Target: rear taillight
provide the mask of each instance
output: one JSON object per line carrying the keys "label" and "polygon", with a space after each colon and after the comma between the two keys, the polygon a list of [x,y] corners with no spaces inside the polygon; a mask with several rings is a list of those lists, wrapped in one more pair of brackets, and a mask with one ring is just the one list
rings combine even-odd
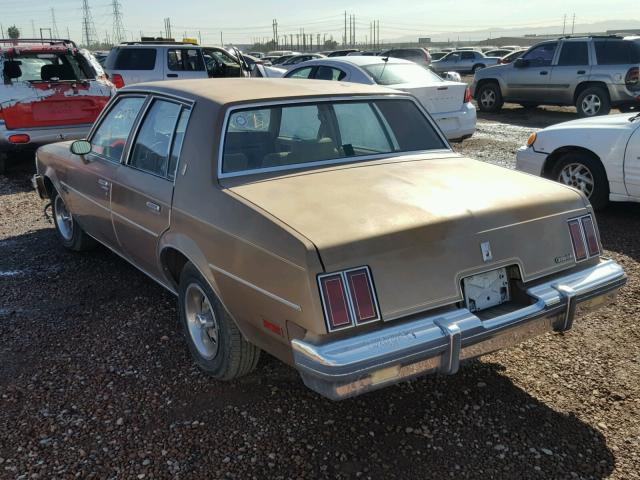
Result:
{"label": "rear taillight", "polygon": [[125,83],[122,76],[121,75],[116,73],[117,74],[111,74],[110,79],[116,88],[121,88],[125,86]]}
{"label": "rear taillight", "polygon": [[472,101],[471,91],[469,87],[468,86],[465,90],[463,103],[468,103]]}
{"label": "rear taillight", "polygon": [[8,137],[8,139],[9,143],[16,144],[24,144],[29,143],[30,139],[30,136],[26,134],[13,134]]}
{"label": "rear taillight", "polygon": [[625,77],[625,82],[626,88],[634,92],[640,90],[640,67],[632,67],[627,73]]}
{"label": "rear taillight", "polygon": [[359,267],[354,269],[323,275],[318,277],[324,313],[329,332],[379,320],[380,314],[370,272],[368,267]]}
{"label": "rear taillight", "polygon": [[600,249],[597,237],[593,220],[591,216],[584,216],[581,220],[588,251],[590,256],[600,255]]}
{"label": "rear taillight", "polygon": [[587,215],[582,217],[569,220],[568,225],[576,261],[581,261],[591,257],[597,256],[601,253],[593,219],[591,215]]}

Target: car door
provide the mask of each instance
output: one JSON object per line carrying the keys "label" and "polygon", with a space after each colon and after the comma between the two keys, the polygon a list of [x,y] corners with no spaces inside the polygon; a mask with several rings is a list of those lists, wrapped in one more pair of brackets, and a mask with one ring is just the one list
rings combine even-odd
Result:
{"label": "car door", "polygon": [[476,52],[462,52],[460,55],[460,60],[458,68],[458,71],[471,71],[476,61]]}
{"label": "car door", "polygon": [[92,146],[92,152],[84,156],[76,156],[67,173],[67,183],[62,185],[69,197],[69,205],[75,217],[86,232],[111,248],[118,248],[111,219],[110,206],[113,182],[128,142],[131,131],[145,101],[145,97],[140,95],[123,95],[118,98],[101,118],[89,139]]}
{"label": "car door", "polygon": [[208,77],[201,48],[189,47],[184,47],[171,47],[166,49],[166,55],[165,59],[166,63],[165,74],[165,79],[179,79],[204,78]]}
{"label": "car door", "polygon": [[[629,195],[640,199],[640,124],[635,130],[631,137],[626,150],[624,165],[625,186]],[[640,120],[635,120],[635,122],[640,123]]]}
{"label": "car door", "polygon": [[513,63],[510,68],[506,69],[504,76],[508,91],[508,99],[518,101],[546,103],[548,96],[552,72],[552,63],[554,59],[558,42],[547,42],[534,47],[521,57],[522,61]]}
{"label": "car door", "polygon": [[169,226],[175,174],[190,110],[189,106],[180,102],[154,96],[146,106],[145,111],[129,150],[128,160],[119,167],[113,186],[111,208],[115,233],[122,251],[134,264],[153,277],[160,278],[162,273],[158,262],[157,247],[160,236]]}
{"label": "car door", "polygon": [[447,55],[439,61],[432,64],[432,66],[437,72],[454,71],[458,71],[460,64],[460,53],[456,52],[452,52]]}
{"label": "car door", "polygon": [[551,73],[550,87],[548,93],[549,100],[558,103],[573,104],[573,96],[576,87],[580,82],[588,80],[591,70],[589,59],[589,45],[587,41],[570,40],[562,42],[557,62],[553,67]]}

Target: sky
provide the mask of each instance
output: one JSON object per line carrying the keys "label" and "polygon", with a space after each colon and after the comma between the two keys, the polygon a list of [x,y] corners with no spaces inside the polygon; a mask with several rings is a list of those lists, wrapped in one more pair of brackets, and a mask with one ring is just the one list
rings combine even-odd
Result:
{"label": "sky", "polygon": [[[516,2],[508,0],[324,0],[313,2],[294,0],[269,1],[265,0],[224,1],[198,0],[119,0],[128,39],[139,39],[141,31],[145,36],[157,36],[164,32],[164,17],[170,17],[174,38],[201,36],[203,43],[219,44],[221,32],[224,43],[251,43],[254,39],[272,38],[272,21],[277,18],[279,35],[297,34],[304,28],[305,33],[326,35],[341,42],[344,29],[344,12],[355,15],[357,40],[364,43],[372,21],[380,20],[380,39],[386,41],[404,38],[455,36],[474,38],[473,31],[516,27],[519,31],[541,27],[555,27],[561,32],[564,16],[569,26],[575,13],[577,25],[616,20],[619,26],[640,28],[640,13],[635,2],[626,0],[536,0],[532,2]],[[7,27],[14,24],[21,30],[23,36],[40,35],[39,28],[53,28],[52,7],[59,36],[66,36],[67,27],[73,40],[82,41],[82,0],[0,0],[0,24],[6,33]],[[88,0],[97,35],[101,39],[112,35],[113,17],[113,0]]]}

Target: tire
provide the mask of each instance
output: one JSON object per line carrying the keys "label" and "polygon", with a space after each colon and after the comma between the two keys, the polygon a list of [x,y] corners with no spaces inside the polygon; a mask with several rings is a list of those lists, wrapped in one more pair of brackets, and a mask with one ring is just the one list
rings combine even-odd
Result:
{"label": "tire", "polygon": [[609,114],[611,107],[608,93],[603,87],[590,87],[581,92],[576,101],[576,107],[579,117],[591,117]]}
{"label": "tire", "polygon": [[95,247],[97,243],[92,237],[88,236],[77,222],[71,213],[67,208],[63,199],[55,189],[51,201],[53,213],[53,221],[57,236],[64,247],[73,251],[84,251],[89,250]]}
{"label": "tire", "polygon": [[481,69],[486,68],[486,66],[482,64],[478,64],[473,66],[471,73],[475,75],[476,72]]}
{"label": "tire", "polygon": [[483,85],[479,90],[476,99],[480,112],[495,113],[500,111],[504,103],[499,85],[495,82],[491,82]]}
{"label": "tire", "polygon": [[534,103],[524,102],[519,104],[525,109],[535,109],[540,105],[536,103]]}
{"label": "tire", "polygon": [[[599,160],[594,156],[586,152],[576,152],[564,153],[558,160],[554,166],[551,173],[551,178],[559,182],[573,187],[582,191],[595,209],[601,209],[607,206],[609,197],[609,187],[605,169]],[[592,187],[588,188],[588,182],[581,182],[580,177],[592,179]]]}
{"label": "tire", "polygon": [[246,375],[255,369],[260,356],[260,349],[246,341],[230,316],[209,285],[191,263],[187,263],[181,272],[179,287],[179,314],[184,336],[191,354],[197,366],[208,375],[219,380],[227,381]]}

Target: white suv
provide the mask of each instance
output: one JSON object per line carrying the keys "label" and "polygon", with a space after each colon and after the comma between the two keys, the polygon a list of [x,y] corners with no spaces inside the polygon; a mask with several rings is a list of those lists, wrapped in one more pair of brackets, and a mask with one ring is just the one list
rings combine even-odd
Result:
{"label": "white suv", "polygon": [[132,84],[151,81],[180,79],[230,77],[248,76],[248,70],[244,62],[224,49],[217,47],[209,47],[179,42],[146,42],[129,42],[116,46],[111,50],[104,63],[104,69],[117,88]]}

